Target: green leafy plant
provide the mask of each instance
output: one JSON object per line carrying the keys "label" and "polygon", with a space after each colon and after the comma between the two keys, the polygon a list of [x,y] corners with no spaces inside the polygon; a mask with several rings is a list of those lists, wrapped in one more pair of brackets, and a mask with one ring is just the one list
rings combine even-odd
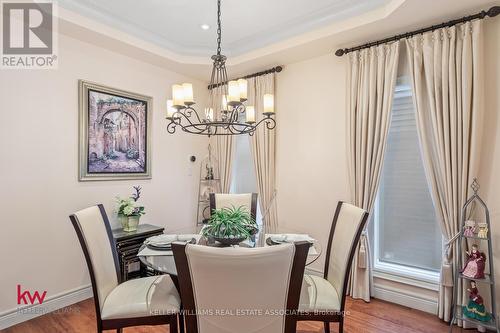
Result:
{"label": "green leafy plant", "polygon": [[237,208],[233,206],[230,208],[222,208],[213,210],[209,221],[202,231],[205,237],[224,238],[248,238],[258,229],[255,220],[244,206],[242,206]]}

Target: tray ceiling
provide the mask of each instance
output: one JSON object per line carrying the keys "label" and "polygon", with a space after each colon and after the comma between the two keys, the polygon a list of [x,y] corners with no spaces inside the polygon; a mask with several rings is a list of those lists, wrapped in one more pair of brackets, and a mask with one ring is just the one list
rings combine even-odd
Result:
{"label": "tray ceiling", "polygon": [[[200,56],[213,54],[215,50],[216,26],[216,0],[59,0],[60,6],[86,17],[167,49],[184,56]],[[389,0],[256,0],[249,1],[236,0],[222,0],[222,36],[224,53],[231,56],[239,55],[321,27],[365,13],[387,4]],[[207,24],[211,27],[207,30],[201,29],[201,24]]]}

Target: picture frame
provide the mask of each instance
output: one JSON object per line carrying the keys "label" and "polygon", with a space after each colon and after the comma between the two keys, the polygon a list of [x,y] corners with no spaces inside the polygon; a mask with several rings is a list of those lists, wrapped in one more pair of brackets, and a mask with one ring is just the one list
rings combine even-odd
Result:
{"label": "picture frame", "polygon": [[152,97],[106,86],[79,79],[79,181],[129,180],[146,179],[151,179],[152,175],[151,170],[151,143]]}

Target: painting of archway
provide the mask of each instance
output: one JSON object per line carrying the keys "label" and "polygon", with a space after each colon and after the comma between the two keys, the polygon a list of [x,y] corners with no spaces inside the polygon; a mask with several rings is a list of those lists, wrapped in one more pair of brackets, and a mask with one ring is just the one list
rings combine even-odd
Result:
{"label": "painting of archway", "polygon": [[81,81],[81,123],[81,130],[85,131],[81,140],[85,141],[81,148],[86,150],[80,154],[85,155],[84,168],[81,166],[80,180],[124,178],[129,179],[150,178],[149,140],[150,114],[151,98],[144,96]]}

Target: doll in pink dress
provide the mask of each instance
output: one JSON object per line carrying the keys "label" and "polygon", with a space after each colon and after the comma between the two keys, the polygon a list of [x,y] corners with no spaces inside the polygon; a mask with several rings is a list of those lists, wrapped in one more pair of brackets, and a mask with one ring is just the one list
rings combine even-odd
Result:
{"label": "doll in pink dress", "polygon": [[461,272],[464,276],[475,279],[481,279],[485,278],[484,272],[485,268],[486,255],[479,251],[478,247],[475,243],[472,247],[471,252],[466,252],[467,256],[467,260],[464,267]]}
{"label": "doll in pink dress", "polygon": [[469,220],[468,219],[465,223],[464,231],[463,232],[463,236],[468,237],[474,237],[475,235],[476,229],[476,225],[475,221]]}

